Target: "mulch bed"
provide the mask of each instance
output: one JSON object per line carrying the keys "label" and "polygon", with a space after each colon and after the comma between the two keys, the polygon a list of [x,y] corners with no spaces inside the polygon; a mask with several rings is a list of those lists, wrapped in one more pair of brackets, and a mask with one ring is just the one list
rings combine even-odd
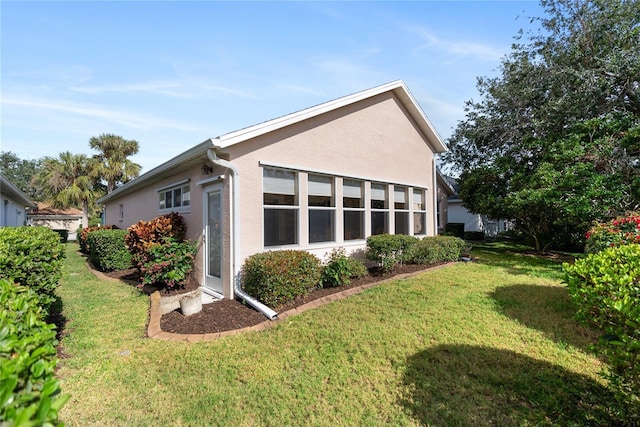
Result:
{"label": "mulch bed", "polygon": [[[161,329],[166,332],[185,334],[199,334],[223,332],[253,326],[268,320],[264,315],[239,300],[221,300],[210,304],[204,304],[200,312],[187,317],[182,314],[179,309],[163,315],[161,319]],[[321,288],[315,289],[309,294],[277,307],[271,307],[279,313],[298,307],[316,299],[355,287],[388,279],[401,274],[412,273],[432,268],[434,266],[416,265],[398,265],[392,272],[384,273],[376,269],[371,269],[366,277],[352,280],[349,285],[332,288]],[[161,289],[151,286],[144,286],[143,291],[150,294],[157,290],[162,296],[175,295],[197,289],[199,285],[195,280],[191,280],[184,288],[175,290]],[[135,269],[105,273],[110,277],[130,282],[137,280],[137,274]]]}

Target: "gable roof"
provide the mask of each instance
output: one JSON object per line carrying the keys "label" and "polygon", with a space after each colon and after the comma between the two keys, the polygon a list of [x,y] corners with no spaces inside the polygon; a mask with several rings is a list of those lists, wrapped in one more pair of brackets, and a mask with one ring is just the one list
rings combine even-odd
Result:
{"label": "gable roof", "polygon": [[164,172],[174,167],[199,158],[206,153],[209,148],[223,149],[277,130],[321,115],[387,92],[392,92],[400,101],[429,143],[434,153],[440,153],[448,150],[443,141],[402,80],[395,81],[339,98],[258,124],[208,139],[113,191],[113,192],[98,199],[96,203],[104,203],[120,195],[127,194],[140,185],[160,178]]}
{"label": "gable roof", "polygon": [[35,216],[61,216],[78,217],[82,217],[82,211],[76,208],[59,209],[53,207],[46,203],[39,202],[35,203],[35,207],[28,212],[28,216],[32,217]]}
{"label": "gable roof", "polygon": [[20,190],[4,176],[0,174],[0,194],[5,195],[24,205],[24,207],[33,207],[34,203]]}

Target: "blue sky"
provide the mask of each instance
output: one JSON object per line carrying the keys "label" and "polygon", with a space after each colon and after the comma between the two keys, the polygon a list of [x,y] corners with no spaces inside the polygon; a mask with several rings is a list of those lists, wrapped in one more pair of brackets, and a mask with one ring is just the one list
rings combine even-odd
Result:
{"label": "blue sky", "polygon": [[110,132],[140,142],[140,152],[133,159],[147,171],[204,140],[368,88],[402,78],[442,137],[447,139],[458,121],[464,118],[464,101],[477,98],[476,77],[496,75],[501,58],[508,54],[518,30],[531,28],[529,18],[544,13],[536,1],[310,2],[220,2],[210,1],[176,2],[123,1],[107,2],[53,2],[1,1],[0,6],[1,32],[1,117],[0,150],[14,152],[24,160],[57,155],[60,151],[94,154],[87,144],[91,137]]}

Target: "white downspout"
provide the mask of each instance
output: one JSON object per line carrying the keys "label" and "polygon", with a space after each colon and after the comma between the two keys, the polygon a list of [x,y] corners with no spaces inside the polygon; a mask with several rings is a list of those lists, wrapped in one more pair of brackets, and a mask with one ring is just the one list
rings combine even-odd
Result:
{"label": "white downspout", "polygon": [[207,154],[210,161],[214,164],[230,170],[233,176],[233,185],[232,196],[233,200],[232,231],[233,259],[233,271],[234,293],[241,297],[244,301],[262,313],[271,320],[277,319],[277,313],[273,310],[255,299],[243,291],[241,287],[241,277],[239,261],[240,257],[239,245],[240,239],[240,234],[239,209],[240,205],[239,200],[240,189],[239,184],[239,173],[235,165],[228,161],[218,158],[214,149],[208,149]]}
{"label": "white downspout", "polygon": [[433,197],[433,215],[432,213],[434,232],[434,236],[438,236],[438,228],[437,219],[438,213],[435,211],[438,209],[438,205],[437,201],[438,197],[437,172],[435,155],[432,160],[433,190],[432,189]]}

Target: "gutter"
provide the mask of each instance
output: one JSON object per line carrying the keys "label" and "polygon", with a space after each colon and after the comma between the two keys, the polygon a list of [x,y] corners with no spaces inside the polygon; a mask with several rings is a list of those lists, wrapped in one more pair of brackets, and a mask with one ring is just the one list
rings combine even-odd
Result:
{"label": "gutter", "polygon": [[[232,194],[233,200],[232,227],[233,263],[234,293],[241,297],[247,303],[262,313],[271,320],[277,319],[277,313],[273,310],[255,299],[243,291],[241,287],[241,278],[239,261],[240,257],[239,245],[240,239],[240,233],[239,210],[240,206],[239,199],[239,172],[235,165],[228,161],[218,158],[214,149],[207,149],[207,156],[212,163],[227,169],[232,173],[233,179],[233,190]],[[210,140],[212,144],[215,141]]]}

